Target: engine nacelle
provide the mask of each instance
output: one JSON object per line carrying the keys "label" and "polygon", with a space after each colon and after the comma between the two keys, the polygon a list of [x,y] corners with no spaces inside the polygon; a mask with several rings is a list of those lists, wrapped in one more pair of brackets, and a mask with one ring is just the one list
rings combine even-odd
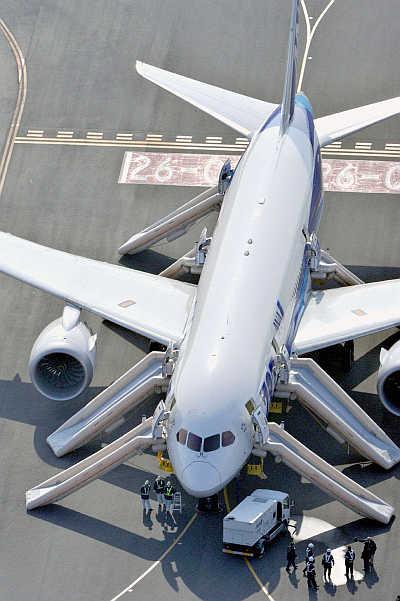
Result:
{"label": "engine nacelle", "polygon": [[29,371],[32,382],[38,391],[52,400],[61,401],[73,399],[80,394],[89,386],[93,376],[95,366],[96,344],[96,335],[91,333],[89,329],[80,319],[80,310],[74,307],[66,305],[62,316],[51,323],[42,331],[33,346],[29,362]]}
{"label": "engine nacelle", "polygon": [[380,399],[384,406],[393,414],[400,416],[400,341],[391,347],[389,351],[381,348],[380,361],[381,364],[379,369],[377,386]]}

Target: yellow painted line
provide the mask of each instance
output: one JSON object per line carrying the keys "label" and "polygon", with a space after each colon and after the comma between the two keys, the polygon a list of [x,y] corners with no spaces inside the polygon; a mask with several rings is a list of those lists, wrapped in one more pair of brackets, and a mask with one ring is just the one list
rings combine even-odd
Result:
{"label": "yellow painted line", "polygon": [[152,564],[146,571],[129,585],[122,591],[109,601],[116,601],[122,597],[128,592],[132,592],[135,586],[140,582],[157,567],[174,548],[193,524],[197,517],[197,513],[194,513],[186,525],[177,537],[173,542],[160,557],[157,561]]}
{"label": "yellow painted line", "polygon": [[[215,150],[227,152],[243,152],[245,145],[237,143],[230,145],[226,145],[216,142],[213,144],[209,143],[200,143],[185,141],[167,142],[163,142],[153,138],[144,140],[130,140],[127,138],[121,138],[117,133],[117,139],[100,139],[99,136],[86,138],[48,137],[20,136],[15,138],[15,143],[22,144],[65,145],[108,147],[137,148],[160,148],[168,150]],[[352,157],[391,158],[400,158],[400,147],[392,150],[369,150],[362,148],[347,149],[339,148],[335,148],[331,145],[321,150],[321,156]]]}
{"label": "yellow painted line", "polygon": [[96,139],[82,139],[76,138],[72,140],[57,138],[30,138],[20,136],[14,141],[19,144],[65,145],[107,147],[138,148],[154,148],[190,150],[205,150],[209,151],[211,149],[221,151],[221,149],[226,152],[243,152],[240,147],[233,145],[217,145],[213,146],[210,144],[195,143],[163,142],[159,142],[155,140],[129,141],[122,140]]}
{"label": "yellow painted line", "polygon": [[[247,557],[242,557],[246,565],[254,579],[257,583],[261,590],[269,601],[275,601],[268,591],[266,587],[258,576],[253,567],[251,563]],[[224,489],[224,499],[226,507],[228,513],[231,511],[229,499],[226,486]]]}

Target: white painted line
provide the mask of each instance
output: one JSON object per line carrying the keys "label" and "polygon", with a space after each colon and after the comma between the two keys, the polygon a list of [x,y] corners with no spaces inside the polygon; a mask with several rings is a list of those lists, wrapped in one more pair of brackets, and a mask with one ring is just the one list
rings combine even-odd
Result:
{"label": "white painted line", "polygon": [[147,139],[161,140],[163,137],[163,135],[161,134],[147,134],[146,136],[146,140]]}
{"label": "white painted line", "polygon": [[370,142],[356,142],[355,145],[355,149],[368,149],[368,150],[372,148],[372,143]]}
{"label": "white painted line", "polygon": [[298,86],[297,90],[299,93],[302,89],[303,82],[307,59],[310,60],[309,54],[310,46],[317,29],[319,25],[330,8],[334,4],[335,0],[330,0],[330,1],[323,10],[315,22],[311,30],[310,23],[310,19],[305,1],[306,0],[301,0],[301,4],[305,20],[307,37],[302,61],[299,75]]}
{"label": "white painted line", "polygon": [[133,136],[133,134],[131,133],[117,133],[116,135],[116,139],[132,140]]}
{"label": "white painted line", "polygon": [[186,525],[177,537],[161,556],[158,560],[153,563],[144,573],[135,580],[122,591],[109,601],[116,601],[122,597],[127,593],[133,591],[134,587],[138,584],[159,565],[165,558],[174,548],[185,534],[191,526],[197,517],[197,514],[194,514]]}
{"label": "white painted line", "polygon": [[73,131],[63,131],[59,130],[57,133],[57,137],[64,138],[72,138],[74,133]]}
{"label": "white painted line", "polygon": [[43,134],[44,132],[44,130],[28,129],[28,135],[29,133],[36,134]]}
{"label": "white painted line", "polygon": [[124,154],[124,158],[122,164],[118,180],[118,184],[123,183],[127,180],[129,168],[131,160],[130,162],[131,153],[127,151]]}
{"label": "white painted line", "polygon": [[86,136],[87,138],[91,138],[102,139],[103,137],[103,132],[87,132]]}
{"label": "white painted line", "polygon": [[192,136],[190,135],[177,135],[176,137],[176,141],[180,141],[180,142],[184,141],[187,142],[191,142],[192,140]]}

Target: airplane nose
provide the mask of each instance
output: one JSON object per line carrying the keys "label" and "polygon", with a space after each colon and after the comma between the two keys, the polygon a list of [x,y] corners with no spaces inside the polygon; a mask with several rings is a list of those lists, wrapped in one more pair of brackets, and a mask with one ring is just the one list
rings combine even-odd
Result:
{"label": "airplane nose", "polygon": [[200,498],[210,496],[220,490],[221,486],[221,478],[216,468],[211,463],[200,461],[195,461],[188,465],[183,471],[181,480],[181,484],[187,492],[193,496]]}

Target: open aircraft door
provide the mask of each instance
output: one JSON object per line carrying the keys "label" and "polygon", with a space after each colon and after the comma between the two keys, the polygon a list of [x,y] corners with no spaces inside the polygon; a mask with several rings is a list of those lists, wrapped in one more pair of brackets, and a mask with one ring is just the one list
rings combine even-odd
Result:
{"label": "open aircraft door", "polygon": [[260,405],[254,411],[252,414],[252,418],[254,423],[257,427],[260,440],[259,441],[262,446],[267,444],[269,435],[269,429],[267,419],[265,414]]}

